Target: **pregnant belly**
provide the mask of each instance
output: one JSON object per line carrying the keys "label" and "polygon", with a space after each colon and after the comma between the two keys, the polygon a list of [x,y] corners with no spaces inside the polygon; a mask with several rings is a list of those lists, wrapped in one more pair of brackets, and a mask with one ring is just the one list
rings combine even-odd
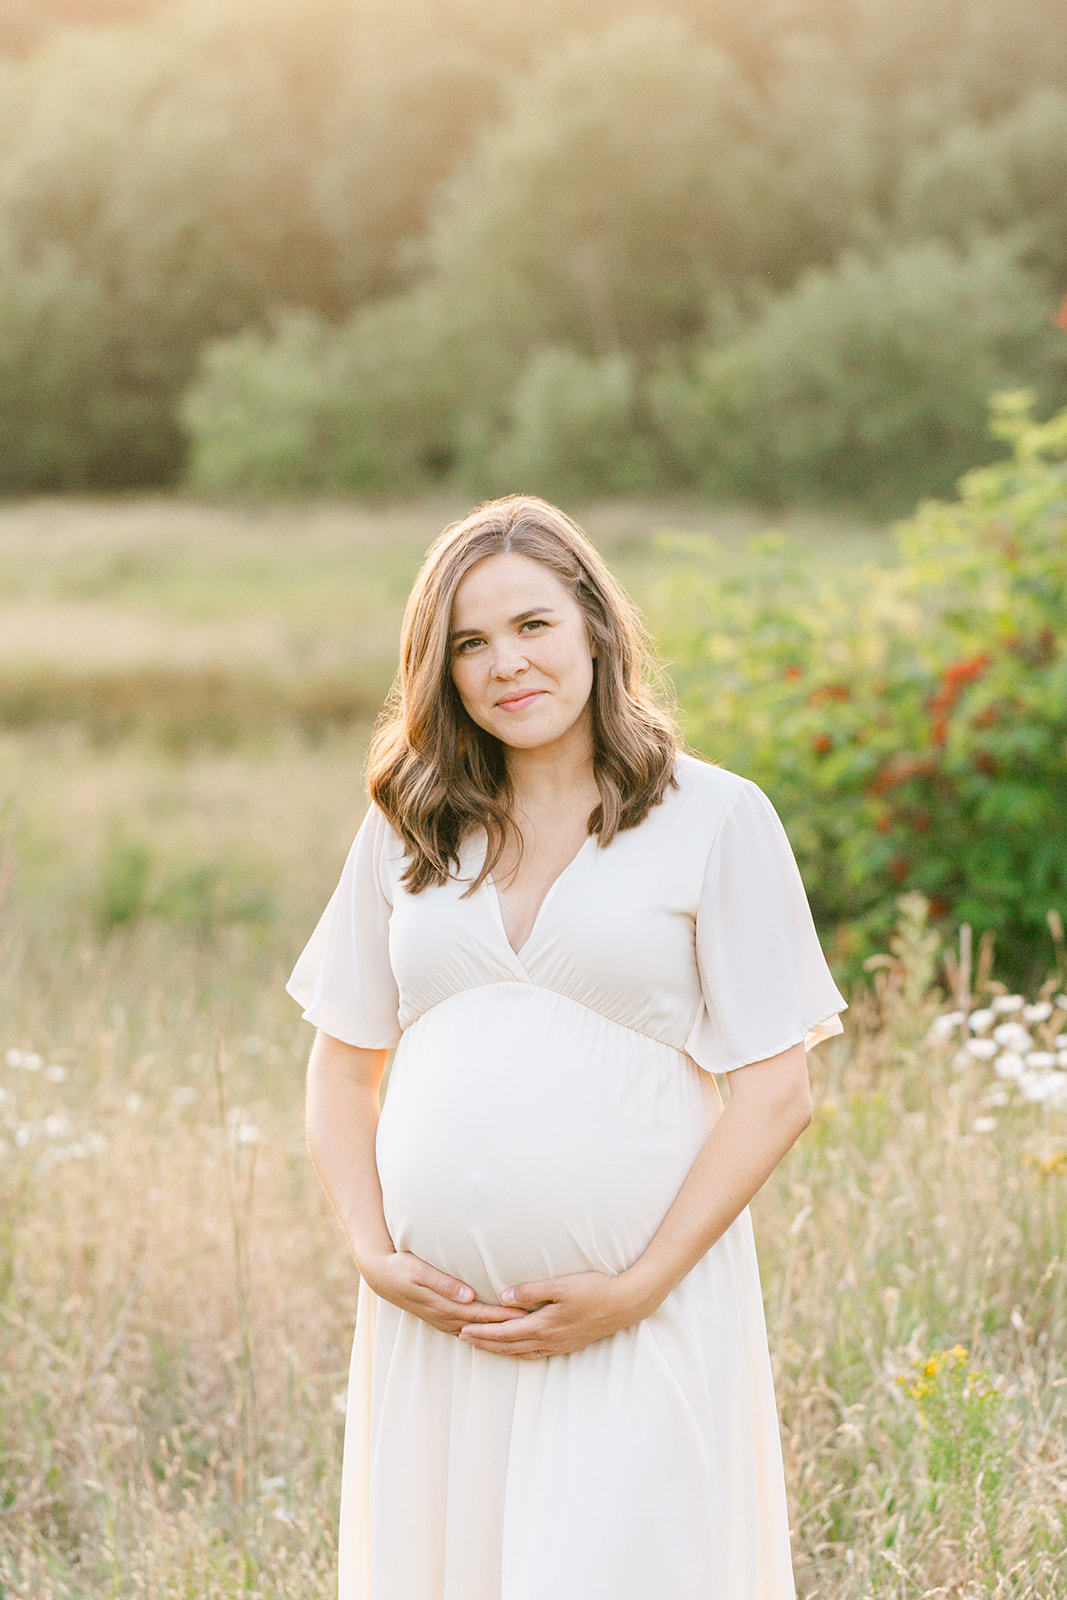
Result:
{"label": "pregnant belly", "polygon": [[592,1269],[619,1273],[634,1262],[652,1238],[704,1142],[719,1105],[713,1083],[681,1053],[619,1025],[570,1000],[530,985],[506,984],[466,992],[438,1005],[407,1030],[397,1052],[379,1127],[377,1154],[387,1224],[394,1242],[471,1284],[480,1298],[495,1301],[504,1287],[526,1280]]}

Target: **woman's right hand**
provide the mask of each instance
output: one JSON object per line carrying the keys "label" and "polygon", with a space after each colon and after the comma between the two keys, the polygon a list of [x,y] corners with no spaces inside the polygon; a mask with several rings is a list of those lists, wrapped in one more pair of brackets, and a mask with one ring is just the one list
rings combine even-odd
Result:
{"label": "woman's right hand", "polygon": [[462,1328],[476,1322],[502,1322],[526,1315],[524,1310],[479,1302],[470,1286],[426,1262],[411,1252],[398,1251],[374,1257],[362,1263],[361,1272],[370,1289],[381,1298],[418,1317],[440,1331],[458,1336]]}

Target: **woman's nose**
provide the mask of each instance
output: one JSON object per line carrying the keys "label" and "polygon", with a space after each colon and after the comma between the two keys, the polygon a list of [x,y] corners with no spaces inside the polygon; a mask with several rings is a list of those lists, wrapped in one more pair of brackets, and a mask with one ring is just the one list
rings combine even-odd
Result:
{"label": "woman's nose", "polygon": [[511,677],[525,669],[528,664],[527,658],[518,643],[513,640],[503,641],[495,647],[492,659],[492,671],[494,676],[501,678]]}

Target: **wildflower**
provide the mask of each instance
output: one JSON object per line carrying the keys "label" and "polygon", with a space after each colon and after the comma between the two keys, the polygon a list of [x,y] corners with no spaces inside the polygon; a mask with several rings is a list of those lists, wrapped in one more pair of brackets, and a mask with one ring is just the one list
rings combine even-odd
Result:
{"label": "wildflower", "polygon": [[238,1125],[236,1131],[236,1142],[242,1146],[249,1146],[258,1143],[260,1138],[260,1129],[250,1122],[245,1122]]}
{"label": "wildflower", "polygon": [[67,1081],[68,1075],[67,1069],[61,1065],[53,1064],[46,1068],[45,1076],[52,1084],[61,1084]]}
{"label": "wildflower", "polygon": [[992,1024],[995,1018],[995,1012],[990,1008],[982,1008],[971,1013],[968,1019],[968,1025],[973,1032],[980,1033]]}
{"label": "wildflower", "polygon": [[1004,1048],[1014,1050],[1021,1053],[1033,1048],[1034,1042],[1028,1031],[1019,1024],[1014,1022],[1002,1023],[994,1028],[992,1036],[994,1040]]}
{"label": "wildflower", "polygon": [[1021,1056],[1014,1052],[1004,1051],[999,1055],[994,1063],[994,1070],[997,1076],[1003,1079],[1017,1080],[1022,1074],[1024,1070],[1024,1063]]}
{"label": "wildflower", "polygon": [[126,1096],[124,1104],[127,1112],[131,1114],[135,1114],[139,1111],[141,1104],[141,1098],[139,1094],[135,1093],[131,1093]]}
{"label": "wildflower", "polygon": [[1018,1086],[1025,1099],[1032,1103],[1048,1103],[1059,1106],[1067,1103],[1067,1078],[1062,1076],[1033,1071],[1025,1071],[1018,1080]]}
{"label": "wildflower", "polygon": [[998,1045],[991,1039],[972,1039],[966,1044],[966,1049],[971,1056],[980,1060],[990,1060],[997,1054]]}
{"label": "wildflower", "polygon": [[1055,1005],[1062,1010],[1067,1011],[1067,994],[1061,993],[1055,997]]}
{"label": "wildflower", "polygon": [[1002,1108],[1010,1103],[1010,1095],[1006,1090],[994,1087],[986,1094],[984,1103],[989,1107],[994,1108]]}
{"label": "wildflower", "polygon": [[1048,1069],[1057,1066],[1057,1058],[1055,1053],[1041,1050],[1031,1050],[1025,1055],[1026,1062],[1029,1067],[1037,1069]]}
{"label": "wildflower", "polygon": [[1046,1000],[1023,1006],[1023,1017],[1025,1021],[1032,1023],[1047,1020],[1052,1014],[1053,1008],[1051,1003]]}
{"label": "wildflower", "polygon": [[1056,1036],[1053,1042],[1057,1050],[1063,1050],[1067,1049],[1067,1033],[1063,1033]]}
{"label": "wildflower", "polygon": [[62,1138],[69,1130],[70,1125],[68,1117],[60,1112],[45,1117],[42,1126],[45,1135],[52,1139]]}
{"label": "wildflower", "polygon": [[943,1040],[950,1036],[965,1020],[964,1012],[960,1011],[955,1011],[943,1014],[935,1018],[929,1030],[929,1038]]}
{"label": "wildflower", "polygon": [[972,1125],[972,1131],[979,1134],[985,1134],[993,1131],[997,1124],[997,1118],[990,1116],[982,1116],[975,1119]]}
{"label": "wildflower", "polygon": [[998,1013],[1011,1013],[1023,1009],[1025,1002],[1024,997],[1020,995],[997,995],[992,1002],[992,1009]]}

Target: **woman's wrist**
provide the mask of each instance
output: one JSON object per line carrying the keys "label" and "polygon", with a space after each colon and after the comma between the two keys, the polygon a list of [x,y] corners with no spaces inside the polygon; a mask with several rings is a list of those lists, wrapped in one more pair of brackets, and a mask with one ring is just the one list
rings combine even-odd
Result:
{"label": "woman's wrist", "polygon": [[663,1277],[662,1273],[658,1272],[654,1263],[642,1257],[629,1268],[619,1275],[617,1281],[623,1296],[623,1303],[631,1313],[631,1322],[638,1322],[653,1314],[659,1307],[674,1285]]}

